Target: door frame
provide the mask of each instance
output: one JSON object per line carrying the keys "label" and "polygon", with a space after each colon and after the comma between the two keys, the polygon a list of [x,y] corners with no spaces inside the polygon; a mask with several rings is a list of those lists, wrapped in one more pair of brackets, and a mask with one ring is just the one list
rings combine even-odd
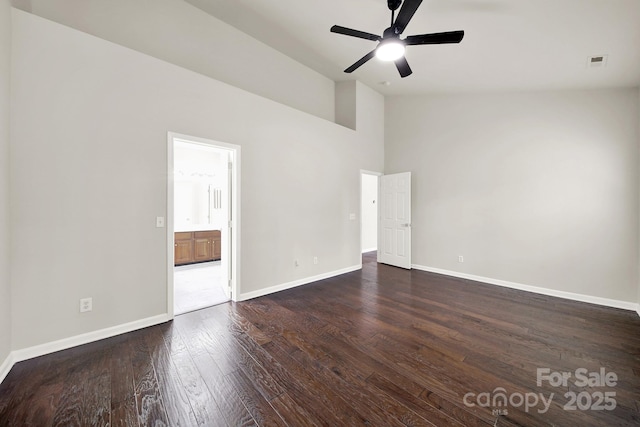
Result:
{"label": "door frame", "polygon": [[174,150],[175,142],[179,141],[216,148],[229,151],[233,159],[230,170],[230,183],[231,187],[230,200],[230,230],[227,251],[231,260],[229,268],[229,276],[231,292],[231,300],[235,302],[238,298],[240,286],[240,217],[240,196],[241,192],[240,181],[241,147],[237,145],[168,131],[167,138],[167,205],[166,209],[167,251],[167,314],[170,319],[174,319],[174,190]]}

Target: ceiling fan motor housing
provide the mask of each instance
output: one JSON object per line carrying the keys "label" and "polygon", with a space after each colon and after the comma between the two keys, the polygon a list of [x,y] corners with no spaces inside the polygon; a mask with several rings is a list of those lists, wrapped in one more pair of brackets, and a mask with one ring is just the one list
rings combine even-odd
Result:
{"label": "ceiling fan motor housing", "polygon": [[386,29],[385,30],[383,34],[383,39],[394,38],[399,38],[399,33],[396,27],[394,26],[393,26]]}

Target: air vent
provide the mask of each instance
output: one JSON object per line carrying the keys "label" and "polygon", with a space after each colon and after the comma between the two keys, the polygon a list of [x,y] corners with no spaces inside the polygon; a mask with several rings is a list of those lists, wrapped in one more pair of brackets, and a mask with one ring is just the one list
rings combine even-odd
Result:
{"label": "air vent", "polygon": [[588,57],[587,66],[590,68],[600,68],[605,67],[607,63],[608,55],[594,55],[596,56],[592,56]]}

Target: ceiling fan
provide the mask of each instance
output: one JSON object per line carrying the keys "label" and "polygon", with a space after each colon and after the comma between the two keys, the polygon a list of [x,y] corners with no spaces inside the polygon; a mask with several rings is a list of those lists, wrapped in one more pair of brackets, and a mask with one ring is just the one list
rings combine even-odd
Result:
{"label": "ceiling fan", "polygon": [[[388,7],[391,11],[391,26],[383,31],[383,37],[373,34],[335,25],[331,28],[331,32],[379,42],[378,46],[344,71],[346,73],[351,73],[375,56],[384,61],[394,61],[402,78],[412,75],[412,71],[404,55],[406,46],[416,45],[458,43],[464,38],[464,31],[455,31],[407,36],[404,40],[399,38],[423,0],[387,0]],[[402,5],[396,19],[395,11]]]}

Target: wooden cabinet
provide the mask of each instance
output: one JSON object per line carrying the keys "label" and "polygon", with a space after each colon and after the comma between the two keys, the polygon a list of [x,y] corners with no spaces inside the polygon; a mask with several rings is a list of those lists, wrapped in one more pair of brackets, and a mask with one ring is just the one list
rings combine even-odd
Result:
{"label": "wooden cabinet", "polygon": [[174,252],[175,265],[181,265],[200,262],[204,262],[218,260],[221,258],[221,235],[219,230],[209,230],[207,231],[185,232],[175,232],[175,239]]}

